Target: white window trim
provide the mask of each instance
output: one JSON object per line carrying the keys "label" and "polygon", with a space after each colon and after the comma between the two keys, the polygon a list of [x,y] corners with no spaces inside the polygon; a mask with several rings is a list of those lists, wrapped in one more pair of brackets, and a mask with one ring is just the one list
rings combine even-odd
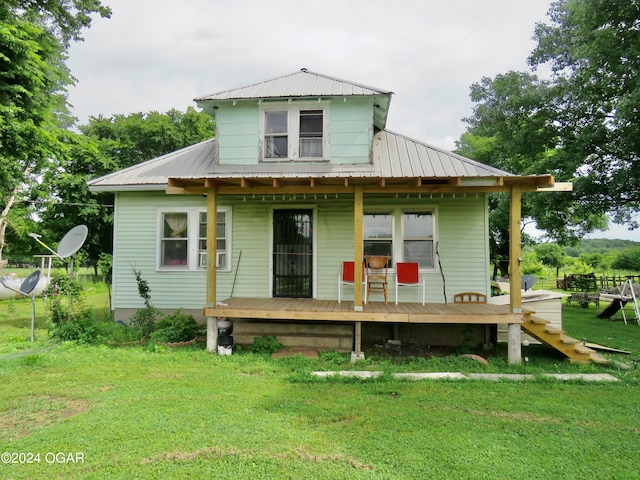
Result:
{"label": "white window trim", "polygon": [[404,261],[404,239],[403,235],[404,225],[403,225],[405,213],[431,212],[433,219],[433,250],[434,266],[427,268],[422,267],[419,269],[421,273],[430,273],[439,272],[436,250],[436,245],[438,241],[438,216],[439,214],[437,205],[406,205],[402,206],[365,208],[364,214],[381,214],[386,213],[392,215],[392,253],[394,265],[390,268],[390,272],[395,272],[395,263]]}
{"label": "white window trim", "polygon": [[[199,221],[200,213],[207,211],[205,207],[162,207],[157,209],[156,260],[156,271],[205,271],[206,267],[201,267],[199,247]],[[161,265],[163,218],[164,213],[186,213],[188,222],[187,230],[188,234],[187,239],[187,265],[169,266],[165,266]],[[225,213],[226,233],[226,264],[216,269],[222,272],[231,270],[231,254],[232,250],[231,241],[232,210],[231,207],[219,207],[216,211]]]}
{"label": "white window trim", "polygon": [[[312,162],[329,161],[329,101],[317,100],[319,101],[289,102],[277,102],[261,103],[259,109],[259,160],[265,162],[287,162],[291,161]],[[299,142],[300,138],[299,129],[299,116],[301,110],[323,110],[323,130],[322,157],[299,157]],[[284,111],[288,112],[287,128],[288,142],[288,158],[266,158],[264,154],[265,136],[265,112],[271,111]]]}

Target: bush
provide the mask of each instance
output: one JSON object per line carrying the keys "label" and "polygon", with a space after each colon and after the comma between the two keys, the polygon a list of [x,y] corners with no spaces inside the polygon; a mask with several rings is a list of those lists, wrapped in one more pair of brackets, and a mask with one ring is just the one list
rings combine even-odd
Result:
{"label": "bush", "polygon": [[51,333],[52,337],[64,341],[71,341],[83,343],[97,343],[101,338],[99,326],[95,319],[91,310],[84,305],[82,287],[76,279],[67,275],[54,276],[45,293],[48,299],[49,318],[52,329]]}
{"label": "bush", "polygon": [[153,342],[164,343],[179,342],[188,341],[194,339],[200,331],[200,327],[191,315],[183,314],[178,309],[174,314],[165,316],[155,326],[155,330],[151,333],[150,338]]}
{"label": "bush", "polygon": [[137,310],[130,321],[132,327],[139,331],[142,338],[149,338],[156,328],[156,320],[163,315],[158,309],[150,306]]}
{"label": "bush", "polygon": [[280,350],[284,346],[278,342],[276,337],[265,335],[261,336],[263,337],[254,337],[254,342],[251,348],[254,353],[270,355]]}

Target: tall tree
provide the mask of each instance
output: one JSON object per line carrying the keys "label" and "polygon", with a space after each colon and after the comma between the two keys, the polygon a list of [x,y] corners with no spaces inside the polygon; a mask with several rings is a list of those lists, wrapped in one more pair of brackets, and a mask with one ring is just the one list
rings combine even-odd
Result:
{"label": "tall tree", "polygon": [[67,111],[66,107],[65,90],[73,81],[65,62],[67,48],[72,40],[80,39],[81,30],[90,25],[92,12],[108,17],[110,11],[97,0],[55,0],[47,1],[21,0],[5,0],[0,6],[0,234],[0,260],[4,248],[7,228],[17,216],[11,214],[16,203],[23,201],[42,173],[46,170],[58,152],[60,127],[65,125]]}
{"label": "tall tree", "polygon": [[617,222],[626,223],[633,228],[638,228],[637,214],[640,204],[640,126],[640,32],[640,0],[564,0],[553,3],[549,12],[550,24],[537,24],[535,31],[536,46],[529,59],[531,66],[549,65],[553,71],[555,118],[559,130],[561,158],[567,169],[571,168],[576,179],[579,198],[612,214]]}
{"label": "tall tree", "polygon": [[[546,233],[548,238],[567,244],[594,230],[606,228],[607,214],[619,223],[625,223],[631,228],[638,228],[637,214],[640,203],[640,163],[637,158],[640,151],[640,84],[636,80],[640,74],[640,0],[561,0],[553,3],[549,12],[550,24],[537,24],[535,37],[538,43],[529,60],[533,68],[550,64],[553,74],[549,80],[542,80],[532,72],[511,72],[482,80],[471,87],[471,97],[475,104],[472,117],[465,119],[469,127],[457,145],[460,153],[518,174],[553,173],[557,181],[573,181],[574,193],[523,195],[523,216]],[[492,214],[493,253],[497,259],[507,251],[506,199],[498,197],[491,198]]]}
{"label": "tall tree", "polygon": [[91,227],[85,248],[91,261],[97,261],[101,252],[111,252],[113,210],[114,196],[110,193],[90,193],[87,187],[88,180],[180,149],[213,137],[215,133],[215,123],[209,115],[189,107],[185,113],[174,109],[164,114],[155,112],[92,118],[87,125],[80,125],[81,134],[66,132],[59,165],[44,176],[44,182],[51,193],[41,213],[42,227],[51,238],[59,238],[76,224],[83,223]]}

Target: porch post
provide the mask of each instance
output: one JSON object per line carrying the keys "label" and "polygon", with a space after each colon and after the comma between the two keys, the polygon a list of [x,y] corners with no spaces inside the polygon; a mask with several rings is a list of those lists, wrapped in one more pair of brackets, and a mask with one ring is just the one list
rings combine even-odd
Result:
{"label": "porch post", "polygon": [[[214,307],[216,304],[216,267],[217,263],[216,258],[217,244],[216,240],[217,234],[217,188],[214,186],[207,189],[207,216],[206,239],[207,262],[206,263],[206,307]],[[218,334],[217,317],[207,317],[207,343],[206,347],[208,352],[217,352],[217,340]]]}
{"label": "porch post", "polygon": [[[520,228],[521,220],[521,199],[522,195],[520,185],[513,185],[511,188],[510,201],[510,220],[509,255],[510,307],[512,313],[522,313],[521,302],[521,232]],[[519,324],[508,324],[508,362],[512,364],[521,362],[521,332]]]}
{"label": "porch post", "polygon": [[363,254],[363,189],[362,185],[355,185],[354,196],[354,311],[363,311],[363,303],[362,286],[363,278],[362,274]]}

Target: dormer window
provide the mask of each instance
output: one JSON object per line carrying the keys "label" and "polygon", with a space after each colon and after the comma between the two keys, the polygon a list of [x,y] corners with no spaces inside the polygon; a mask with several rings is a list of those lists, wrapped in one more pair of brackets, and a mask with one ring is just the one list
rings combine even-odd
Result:
{"label": "dormer window", "polygon": [[265,114],[265,131],[264,138],[265,150],[264,155],[265,159],[275,159],[288,158],[288,111],[267,111]]}
{"label": "dormer window", "polygon": [[268,104],[261,106],[261,121],[260,125],[261,133],[261,161],[315,161],[328,160],[328,106],[327,102]]}

